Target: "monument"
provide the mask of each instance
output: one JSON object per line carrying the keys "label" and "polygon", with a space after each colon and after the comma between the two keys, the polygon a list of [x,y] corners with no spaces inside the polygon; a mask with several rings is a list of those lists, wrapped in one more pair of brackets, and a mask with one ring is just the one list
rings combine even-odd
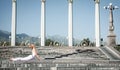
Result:
{"label": "monument", "polygon": [[95,2],[95,35],[96,43],[96,47],[100,47],[100,15],[99,6],[100,0],[94,0]]}
{"label": "monument", "polygon": [[[94,0],[95,2],[95,33],[96,43],[96,47],[83,47],[85,48],[79,47],[72,47],[74,48],[68,47],[48,47],[50,46],[42,47],[36,46],[36,50],[38,50],[38,55],[42,56],[41,57],[41,60],[39,61],[35,59],[29,61],[21,62],[22,61],[17,62],[13,62],[9,60],[9,58],[14,57],[23,57],[31,54],[31,49],[27,49],[29,48],[28,46],[24,47],[20,46],[16,47],[0,47],[0,70],[38,70],[107,70],[120,70],[120,57],[118,53],[112,51],[115,51],[109,47],[100,47],[100,13],[99,6],[100,0]],[[68,46],[73,46],[73,25],[73,0],[68,0]],[[45,20],[46,16],[45,15],[45,8],[46,10],[45,4],[46,0],[41,0],[41,46],[45,46],[45,23],[46,25]],[[16,0],[12,0],[12,32],[11,39],[12,37],[11,45],[14,46],[15,46],[15,42],[16,26]],[[114,29],[113,22],[113,17],[112,12],[115,8],[119,8],[115,6],[111,6],[113,5],[111,3],[110,6],[105,7],[106,9],[110,9],[110,19],[109,36],[110,44],[112,43],[110,42],[115,42],[115,34],[113,33]],[[29,41],[28,39],[25,43],[26,46]],[[83,46],[85,44],[87,44],[87,42],[83,42]],[[56,45],[56,42],[53,43]],[[110,40],[111,38],[112,40],[112,41]]]}
{"label": "monument", "polygon": [[[68,2],[68,46],[73,46],[73,0],[67,0]],[[100,45],[100,15],[99,8],[100,0],[94,0],[95,2],[95,35],[96,43],[96,47],[99,47]],[[41,46],[45,46],[45,42],[46,32],[46,12],[45,8],[46,10],[45,3],[46,5],[46,0],[41,0],[41,30],[40,28],[41,32]],[[16,20],[17,16],[16,18],[17,14],[16,16],[17,12],[17,8],[16,10],[17,6],[16,8],[17,4],[16,6],[16,0],[12,0],[12,18],[11,33],[11,46],[15,46],[16,38],[16,22],[17,18]]]}
{"label": "monument", "polygon": [[103,8],[108,9],[109,9],[110,13],[109,22],[109,35],[107,36],[108,40],[107,42],[107,46],[116,46],[116,34],[115,36],[114,31],[113,18],[113,10],[118,9],[118,7],[117,6],[113,6],[111,2],[109,5],[110,6],[106,6]]}
{"label": "monument", "polygon": [[16,13],[17,15],[16,9],[17,11],[16,7],[17,9],[16,4],[16,0],[12,0],[12,19],[11,32],[11,46],[15,46],[15,41],[16,43],[15,39],[16,41],[16,23],[17,22],[16,19],[17,21],[16,17],[17,19],[16,15],[17,17]]}
{"label": "monument", "polygon": [[45,25],[45,20],[46,22],[45,13],[45,3],[46,1],[45,0],[41,0],[41,46],[45,46],[45,40],[46,34],[45,33],[46,31],[45,28],[46,30]]}
{"label": "monument", "polygon": [[73,0],[68,0],[68,46],[73,46]]}

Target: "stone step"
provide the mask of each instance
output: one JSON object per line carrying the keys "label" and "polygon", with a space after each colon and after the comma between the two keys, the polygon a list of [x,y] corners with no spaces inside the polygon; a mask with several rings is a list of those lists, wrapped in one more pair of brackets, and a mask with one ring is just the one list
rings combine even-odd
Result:
{"label": "stone step", "polygon": [[[62,48],[64,47],[60,48],[56,48],[51,47],[47,48],[36,48],[38,49],[38,53],[42,58],[47,59],[58,59],[63,58],[61,59],[66,58],[66,59],[71,58],[76,58],[83,59],[84,57],[84,59],[88,58],[95,59],[107,59],[105,55],[100,52],[99,50],[94,48],[95,49],[91,48],[85,48],[87,49],[83,48],[85,49],[77,48],[78,49],[72,48]],[[20,47],[6,47],[8,48],[4,47],[6,48],[0,48],[0,50],[5,50],[5,51],[0,53],[1,57],[0,55],[0,59],[5,60],[11,57],[25,57],[31,54],[31,50],[29,48],[25,48],[24,46],[24,48]]]}
{"label": "stone step", "polygon": [[4,61],[0,61],[0,70],[107,70],[105,69],[110,70],[120,70],[120,61],[116,61],[104,60],[78,60],[80,59],[76,60],[75,59],[73,60],[74,59],[68,60],[62,59],[54,60],[48,59],[50,60],[41,60],[40,62],[35,60],[26,62],[18,62]]}
{"label": "stone step", "polygon": [[[11,64],[10,68],[9,66],[5,67],[0,67],[0,70],[107,70],[105,69],[110,70],[120,70],[120,66],[118,65],[106,65],[108,66],[104,65],[106,66],[96,65],[83,65],[79,66],[81,65],[76,66],[78,65],[72,65],[74,66],[67,64],[57,64],[57,66],[52,65],[54,66],[50,65],[52,64],[49,65],[47,64],[48,65],[44,64],[46,65],[42,64],[44,65],[38,64],[39,65],[31,64],[26,64],[22,65],[21,63],[21,66],[16,64],[15,65],[13,63],[13,66]],[[15,66],[16,67],[12,67],[14,66]]]}
{"label": "stone step", "polygon": [[119,70],[120,68],[116,68],[110,67],[111,68],[104,67],[106,68],[100,67],[99,68],[93,67],[41,67],[33,68],[35,67],[25,68],[21,68],[17,67],[19,68],[0,68],[0,70]]}
{"label": "stone step", "polygon": [[4,61],[0,61],[0,68],[13,68],[20,67],[24,68],[29,67],[85,67],[83,68],[88,67],[97,67],[97,68],[101,67],[105,68],[106,67],[110,68],[108,67],[114,67],[112,68],[117,67],[119,67],[120,69],[120,61],[115,61],[103,60],[99,61],[101,60],[74,60],[76,59],[72,60],[73,59],[69,60],[66,60],[63,59],[59,60],[41,60],[40,62],[35,60],[31,61],[23,62],[19,62],[18,60],[18,62]]}

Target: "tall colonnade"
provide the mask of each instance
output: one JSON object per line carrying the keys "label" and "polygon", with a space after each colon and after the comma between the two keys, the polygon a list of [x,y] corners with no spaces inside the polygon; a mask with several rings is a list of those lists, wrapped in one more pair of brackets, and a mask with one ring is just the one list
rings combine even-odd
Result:
{"label": "tall colonnade", "polygon": [[[67,0],[68,2],[68,46],[73,46],[73,1],[75,0]],[[40,28],[41,32],[41,46],[45,46],[45,42],[46,32],[46,3],[45,5],[46,1],[47,0],[41,0],[41,30]],[[96,43],[96,47],[99,47],[100,45],[100,16],[99,13],[100,15],[99,9],[99,5],[100,1],[98,0],[94,0],[95,2],[95,35]],[[17,23],[16,24],[17,17],[16,13],[17,14],[16,6],[17,6],[16,2],[17,4],[16,0],[12,0],[12,23],[11,27],[12,25],[11,30],[11,46],[15,46],[16,31],[16,25]]]}

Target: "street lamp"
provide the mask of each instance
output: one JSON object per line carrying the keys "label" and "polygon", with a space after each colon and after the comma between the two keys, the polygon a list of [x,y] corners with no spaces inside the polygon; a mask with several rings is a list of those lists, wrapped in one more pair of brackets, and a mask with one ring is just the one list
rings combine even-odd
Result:
{"label": "street lamp", "polygon": [[115,46],[116,44],[116,39],[115,41],[116,35],[115,36],[114,31],[113,18],[113,10],[118,9],[118,6],[113,6],[111,2],[108,6],[104,6],[104,9],[108,9],[110,13],[109,20],[109,35],[106,37],[108,37],[108,41],[107,45],[110,46]]}

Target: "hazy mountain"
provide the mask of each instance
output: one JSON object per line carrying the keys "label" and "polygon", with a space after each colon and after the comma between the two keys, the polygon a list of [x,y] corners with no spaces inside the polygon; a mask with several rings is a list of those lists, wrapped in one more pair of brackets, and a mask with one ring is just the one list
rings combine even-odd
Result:
{"label": "hazy mountain", "polygon": [[30,36],[24,33],[21,34],[17,34],[18,37],[22,37],[23,38],[28,37]]}
{"label": "hazy mountain", "polygon": [[[20,34],[17,34],[16,37],[16,42],[20,42],[18,43],[29,41],[29,42],[33,42],[38,41],[38,38],[36,37],[32,37],[24,33]],[[0,30],[0,41],[10,41],[10,32],[6,31]]]}
{"label": "hazy mountain", "polygon": [[[20,43],[25,42],[23,43],[27,42],[36,43],[34,42],[39,43],[40,43],[40,38],[36,37],[32,37],[24,33],[20,33],[22,34],[17,34],[16,37],[16,42]],[[53,35],[55,36],[48,36],[45,38],[49,39],[53,40],[52,41],[61,43],[63,45],[67,45],[68,43],[67,37],[58,35]],[[10,42],[10,32],[6,31],[0,30],[0,41],[6,41]],[[74,44],[80,43],[80,40],[76,39],[74,39]]]}
{"label": "hazy mountain", "polygon": [[1,30],[0,31],[0,41],[9,41],[10,32],[5,31]]}
{"label": "hazy mountain", "polygon": [[5,31],[1,30],[0,31],[0,37],[9,37],[10,33],[10,32]]}
{"label": "hazy mountain", "polygon": [[47,36],[47,39],[50,39],[56,42],[58,42],[62,44],[67,45],[68,42],[66,37],[58,35],[53,35],[55,36]]}

